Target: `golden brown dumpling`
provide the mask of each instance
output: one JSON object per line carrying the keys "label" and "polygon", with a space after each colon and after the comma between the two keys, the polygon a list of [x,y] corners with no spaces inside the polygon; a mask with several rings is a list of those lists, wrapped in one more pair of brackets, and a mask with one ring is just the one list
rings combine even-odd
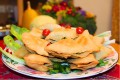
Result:
{"label": "golden brown dumpling", "polygon": [[29,54],[25,56],[24,55],[24,59],[27,65],[28,66],[34,69],[41,71],[48,71],[50,65],[51,67],[52,63],[47,57],[46,57],[36,54]]}
{"label": "golden brown dumpling", "polygon": [[100,51],[95,53],[94,54],[96,59],[98,60],[106,58],[108,56],[114,52],[108,47],[102,46],[104,47],[101,47]]}
{"label": "golden brown dumpling", "polygon": [[41,55],[48,56],[49,55],[44,49],[47,45],[49,42],[43,39],[41,39],[38,37],[33,36],[28,32],[26,32],[22,34],[22,40],[25,45],[25,46],[34,51],[38,54]]}
{"label": "golden brown dumpling", "polygon": [[90,54],[86,57],[82,58],[72,59],[68,61],[70,64],[71,69],[79,69],[84,70],[95,67],[99,62],[96,60],[93,54]]}
{"label": "golden brown dumpling", "polygon": [[59,40],[59,41],[54,43],[50,45],[45,48],[47,52],[54,56],[66,58],[70,57],[75,58],[81,57],[79,58],[85,57],[89,54],[93,52],[99,51],[100,49],[94,42],[90,37],[89,33],[87,32],[89,31],[84,31],[83,34],[80,35],[76,40],[70,39],[65,39]]}
{"label": "golden brown dumpling", "polygon": [[77,35],[75,29],[69,29],[61,28],[57,28],[53,30],[45,39],[46,40],[53,43],[54,42],[58,41],[62,39],[70,38],[73,39],[77,37]]}

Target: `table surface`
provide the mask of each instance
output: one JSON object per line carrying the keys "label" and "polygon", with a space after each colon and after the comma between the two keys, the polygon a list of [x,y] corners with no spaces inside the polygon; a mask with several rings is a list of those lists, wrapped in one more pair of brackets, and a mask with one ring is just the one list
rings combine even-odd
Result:
{"label": "table surface", "polygon": [[[35,78],[26,76],[13,71],[6,67],[2,62],[1,57],[1,52],[0,55],[0,79],[26,79],[24,80],[33,79],[37,79]],[[108,71],[98,75],[91,77],[85,78],[88,79],[113,79],[111,80],[116,79],[120,79],[120,74],[119,73],[120,67],[119,63],[120,65],[120,59],[118,61],[118,62],[115,67],[114,67]],[[111,46],[113,46],[118,53],[119,54],[119,58],[120,58],[120,49],[120,45],[119,45],[115,43],[116,44],[111,44]],[[3,40],[0,40],[0,47],[4,48],[5,47],[5,43],[4,45]],[[78,78],[77,80],[79,80]]]}

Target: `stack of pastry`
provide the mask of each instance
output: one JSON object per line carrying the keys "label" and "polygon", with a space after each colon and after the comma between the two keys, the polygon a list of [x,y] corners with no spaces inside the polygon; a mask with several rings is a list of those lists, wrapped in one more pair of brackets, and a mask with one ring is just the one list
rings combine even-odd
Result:
{"label": "stack of pastry", "polygon": [[[99,62],[97,61],[100,59],[102,59],[106,57],[110,54],[112,50],[108,48],[103,46],[104,38],[102,38],[95,36],[89,34],[88,30],[86,30],[81,34],[77,34],[75,29],[66,29],[61,27],[57,27],[57,25],[45,39],[42,39],[42,29],[38,28],[33,28],[30,32],[24,33],[23,32],[22,39],[22,40],[26,47],[36,53],[32,54],[29,54],[25,56],[24,55],[24,59],[27,65],[32,68],[42,71],[48,71],[48,69],[51,65],[52,67],[52,61],[51,63],[50,57],[62,59],[64,59],[68,61],[69,64],[70,62],[70,68],[73,69],[77,69],[84,70],[95,67]],[[102,54],[100,53],[101,51],[105,53]],[[47,44],[51,42],[51,44],[49,45]]]}

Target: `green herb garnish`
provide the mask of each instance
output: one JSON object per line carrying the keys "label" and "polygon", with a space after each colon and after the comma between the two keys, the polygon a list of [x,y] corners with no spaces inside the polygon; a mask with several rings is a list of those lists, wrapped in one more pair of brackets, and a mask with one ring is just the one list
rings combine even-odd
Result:
{"label": "green herb garnish", "polygon": [[104,65],[108,64],[108,61],[103,61],[105,60],[101,59],[99,61],[99,65],[98,63],[97,67],[106,66]]}

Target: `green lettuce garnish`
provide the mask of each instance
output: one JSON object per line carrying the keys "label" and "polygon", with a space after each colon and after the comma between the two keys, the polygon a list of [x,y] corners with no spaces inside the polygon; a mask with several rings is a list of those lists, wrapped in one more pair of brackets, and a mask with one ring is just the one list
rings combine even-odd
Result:
{"label": "green lettuce garnish", "polygon": [[19,27],[15,25],[11,25],[11,29],[10,30],[11,34],[15,36],[18,40],[22,40],[22,34],[25,32],[29,32],[29,30],[28,29]]}
{"label": "green lettuce garnish", "polygon": [[21,49],[21,45],[14,41],[14,39],[9,35],[8,35],[3,38],[5,45],[13,51],[15,51],[19,49],[20,47]]}
{"label": "green lettuce garnish", "polygon": [[0,47],[0,51],[5,55],[11,59],[21,64],[25,65],[25,63],[24,59],[19,58],[5,51]]}
{"label": "green lettuce garnish", "polygon": [[99,65],[98,63],[97,67],[106,66],[104,65],[108,64],[108,61],[103,61],[105,60],[101,59],[99,61]]}

